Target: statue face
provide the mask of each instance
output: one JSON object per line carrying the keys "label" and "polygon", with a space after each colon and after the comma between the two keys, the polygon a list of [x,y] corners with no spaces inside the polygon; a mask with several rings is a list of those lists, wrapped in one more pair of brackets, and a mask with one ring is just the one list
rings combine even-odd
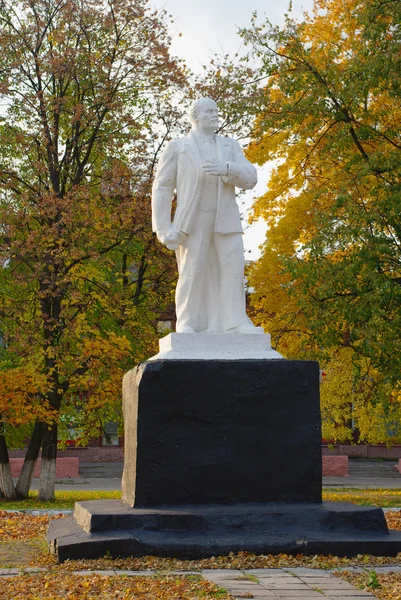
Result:
{"label": "statue face", "polygon": [[206,129],[211,129],[215,130],[218,128],[219,122],[218,108],[216,103],[210,99],[204,99],[199,105],[197,111],[196,119],[200,127]]}

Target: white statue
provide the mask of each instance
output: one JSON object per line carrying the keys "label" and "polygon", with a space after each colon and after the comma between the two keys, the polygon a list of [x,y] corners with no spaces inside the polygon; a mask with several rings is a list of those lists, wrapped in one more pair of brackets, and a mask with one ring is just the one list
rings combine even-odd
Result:
{"label": "white statue", "polygon": [[[245,304],[243,231],[235,195],[235,188],[252,189],[257,183],[256,168],[245,158],[237,141],[215,134],[219,121],[217,104],[211,98],[202,98],[193,103],[190,110],[192,129],[189,136],[169,142],[161,157],[153,186],[152,205],[152,226],[160,242],[176,252],[179,274],[176,292],[177,333],[214,332],[241,333],[264,333],[261,328],[254,327],[246,314]],[[172,223],[172,201],[176,192],[178,201]]]}

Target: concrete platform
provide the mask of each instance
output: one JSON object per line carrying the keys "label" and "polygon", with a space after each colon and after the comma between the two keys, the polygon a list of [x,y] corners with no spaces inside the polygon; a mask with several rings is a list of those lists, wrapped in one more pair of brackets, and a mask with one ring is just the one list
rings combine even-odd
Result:
{"label": "concrete platform", "polygon": [[108,553],[113,557],[154,555],[190,559],[195,559],[244,551],[259,554],[288,554],[353,556],[359,554],[394,556],[401,551],[401,532],[389,532],[381,509],[334,502],[307,504],[268,503],[264,504],[251,503],[228,506],[214,505],[210,506],[192,505],[177,507],[131,508],[125,503],[115,500],[76,503],[75,517],[52,521],[46,537],[51,550],[61,563],[67,559],[98,558]]}

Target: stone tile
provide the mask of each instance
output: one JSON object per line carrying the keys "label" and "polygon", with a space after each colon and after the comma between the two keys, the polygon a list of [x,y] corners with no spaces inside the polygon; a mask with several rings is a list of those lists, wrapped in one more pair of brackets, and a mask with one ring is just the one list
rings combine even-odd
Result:
{"label": "stone tile", "polygon": [[297,576],[300,575],[306,575],[310,574],[313,576],[321,576],[325,575],[330,576],[330,573],[331,574],[329,570],[321,569],[316,569],[304,567],[288,567],[290,568],[285,568],[285,571],[288,572],[292,573]]}
{"label": "stone tile", "polygon": [[232,589],[251,589],[261,587],[258,583],[250,581],[245,582],[241,581],[227,581],[226,584],[227,585]]}
{"label": "stone tile", "polygon": [[207,578],[209,578],[209,575],[230,575],[235,574],[239,575],[243,572],[241,570],[227,569],[205,569],[199,573],[203,575]]}
{"label": "stone tile", "polygon": [[[318,598],[321,600],[325,600],[327,597],[321,594],[315,593],[312,592],[309,596],[302,596],[302,600],[315,600]],[[290,596],[280,596],[280,600],[297,600],[301,597],[292,595]]]}
{"label": "stone tile", "polygon": [[257,584],[258,583],[254,580],[256,576],[251,576],[249,579],[246,574],[240,573],[234,576],[223,577],[219,577],[219,579],[223,579],[227,581],[230,581],[244,583],[253,583]]}
{"label": "stone tile", "polygon": [[265,582],[267,586],[268,585],[273,584],[283,585],[295,582],[301,583],[301,580],[295,576],[288,576],[286,577],[259,577],[259,580]]}
{"label": "stone tile", "polygon": [[246,593],[254,594],[260,591],[265,592],[267,591],[270,592],[270,590],[265,590],[262,588],[245,587],[241,587],[239,588],[234,586],[222,585],[221,588],[226,589],[232,594],[235,595],[240,595]]}
{"label": "stone tile", "polygon": [[286,598],[290,597],[295,599],[296,598],[319,598],[321,599],[325,597],[320,593],[310,588],[304,589],[297,589],[292,590],[278,589],[273,591],[278,597],[282,598]]}
{"label": "stone tile", "polygon": [[214,580],[224,580],[231,581],[235,580],[244,575],[240,572],[233,574],[218,574],[220,575],[208,574],[202,572],[201,575],[207,579]]}
{"label": "stone tile", "polygon": [[20,570],[19,569],[3,568],[1,569],[0,570],[0,577],[9,576],[15,576],[20,574]]}
{"label": "stone tile", "polygon": [[235,597],[246,598],[254,598],[258,600],[267,598],[271,600],[274,598],[278,599],[278,596],[267,590],[242,590],[240,591],[236,590],[232,590],[226,587],[225,589],[232,595]]}
{"label": "stone tile", "polygon": [[297,577],[293,575],[286,574],[282,576],[273,575],[271,576],[260,575],[262,576],[254,575],[261,581],[267,581],[282,582],[284,583],[292,581],[300,581]]}
{"label": "stone tile", "polygon": [[339,577],[337,577],[332,574],[322,575],[306,575],[300,574],[296,576],[301,580],[306,581],[344,581]]}
{"label": "stone tile", "polygon": [[356,597],[365,596],[370,593],[365,590],[361,590],[354,587],[350,588],[352,589],[346,589],[345,591],[341,589],[331,590],[328,593],[331,597],[342,598],[344,594],[344,593],[348,596]]}
{"label": "stone tile", "polygon": [[322,578],[307,578],[301,577],[303,578],[299,578],[308,585],[315,587],[318,586],[328,586],[333,587],[333,589],[342,587],[346,587],[355,588],[351,584],[343,580],[336,578],[332,577]]}
{"label": "stone tile", "polygon": [[300,574],[296,576],[303,581],[330,581],[332,580],[337,581],[341,581],[341,579],[331,574],[321,575],[316,575]]}
{"label": "stone tile", "polygon": [[333,590],[333,591],[337,590],[341,591],[352,590],[356,589],[352,585],[346,582],[342,583],[330,582],[310,582],[309,586],[313,588],[318,588],[324,590]]}
{"label": "stone tile", "polygon": [[344,571],[359,572],[357,573],[367,572],[373,569],[374,569],[376,570],[376,566],[372,565],[370,566],[350,566],[340,567],[340,566],[333,570],[334,571],[340,572]]}
{"label": "stone tile", "polygon": [[271,582],[267,580],[261,580],[260,585],[264,585],[262,586],[273,589],[308,589],[308,586],[306,584],[299,580],[295,579],[295,581],[289,582],[279,583],[281,582]]}
{"label": "stone tile", "polygon": [[281,569],[277,569],[271,568],[273,569],[266,568],[268,569],[248,569],[243,571],[243,572],[252,574],[258,577],[267,577],[278,576],[276,577],[284,576],[288,576],[288,574],[285,570]]}
{"label": "stone tile", "polygon": [[[377,597],[365,591],[365,595],[361,596],[349,595],[348,593],[345,595],[341,595],[341,600],[354,600],[357,598],[360,600],[367,599],[365,600],[371,599],[375,599],[377,600]],[[332,600],[338,600],[339,596],[334,596],[330,593],[328,597]],[[323,597],[321,596],[321,598],[325,598]]]}
{"label": "stone tile", "polygon": [[269,594],[269,592],[265,593],[261,596],[256,596],[252,594],[252,596],[247,596],[244,594],[239,595],[241,596],[236,596],[233,594],[231,594],[235,600],[243,600],[246,598],[255,598],[258,600],[273,600],[273,598],[278,598],[272,594]]}
{"label": "stone tile", "polygon": [[215,583],[224,587],[229,586],[233,588],[235,587],[236,588],[241,589],[245,587],[245,588],[251,585],[255,586],[259,585],[258,584],[251,581],[237,581],[230,579],[212,579],[207,578],[209,582],[210,581],[214,581],[212,582]]}
{"label": "stone tile", "polygon": [[[256,589],[252,588],[249,592],[252,596],[254,598],[261,599],[268,598],[271,600],[272,598],[276,598],[277,600],[277,595],[271,591],[262,588],[258,589]],[[245,593],[243,590],[240,595],[244,595]],[[230,591],[230,593],[234,595],[236,592],[235,593]],[[229,588],[224,588],[227,589]]]}
{"label": "stone tile", "polygon": [[216,582],[222,585],[228,585],[238,587],[243,587],[248,585],[252,585],[257,586],[258,584],[257,582],[241,580],[233,579],[207,577],[203,576],[204,578],[210,580],[208,581]]}
{"label": "stone tile", "polygon": [[367,571],[375,570],[378,573],[380,573],[401,572],[401,566],[393,565],[394,566],[389,565],[391,566],[372,566],[364,569]]}
{"label": "stone tile", "polygon": [[[272,595],[268,595],[268,591],[266,595],[266,592],[265,594],[261,596],[257,595],[259,596],[252,595],[253,598],[257,598],[259,600],[272,600],[274,597],[277,600],[277,596]],[[249,596],[247,596],[243,594],[241,595],[235,595],[231,594],[235,600],[243,600],[246,598],[252,598]]]}

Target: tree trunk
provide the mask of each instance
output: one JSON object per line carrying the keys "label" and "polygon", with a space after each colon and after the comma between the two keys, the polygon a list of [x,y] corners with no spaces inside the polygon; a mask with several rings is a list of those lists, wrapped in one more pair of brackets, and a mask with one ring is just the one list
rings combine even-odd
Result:
{"label": "tree trunk", "polygon": [[6,441],[4,435],[0,435],[0,488],[1,492],[6,499],[11,500],[15,500],[17,497],[12,477],[7,446]]}
{"label": "tree trunk", "polygon": [[16,492],[19,499],[23,499],[27,498],[30,488],[35,464],[39,454],[44,432],[44,424],[36,420],[34,427],[29,443],[20,475],[16,487]]}
{"label": "tree trunk", "polygon": [[57,423],[54,423],[50,426],[45,426],[44,431],[42,447],[42,451],[41,472],[40,479],[39,500],[50,501],[55,500],[55,482],[56,468],[57,446]]}

